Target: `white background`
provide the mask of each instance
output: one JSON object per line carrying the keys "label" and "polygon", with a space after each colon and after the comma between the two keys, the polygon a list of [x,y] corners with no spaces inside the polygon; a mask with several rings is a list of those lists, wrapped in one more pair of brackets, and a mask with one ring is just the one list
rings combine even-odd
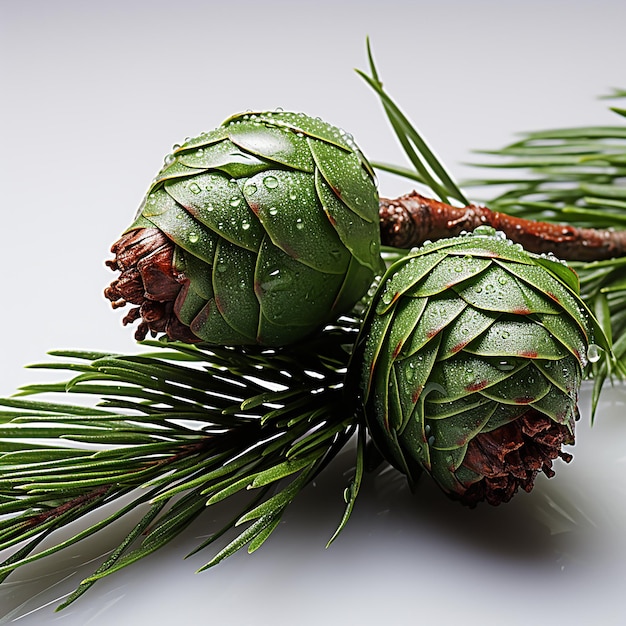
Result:
{"label": "white background", "polygon": [[[352,70],[367,69],[365,38],[369,34],[384,83],[459,180],[476,173],[463,163],[476,158],[471,150],[502,147],[519,131],[571,125],[618,123],[596,97],[626,84],[624,73],[626,4],[619,1],[550,2],[424,1],[217,2],[0,0],[0,238],[0,327],[1,331],[0,396],[42,376],[22,368],[54,348],[135,351],[131,330],[121,328],[121,313],[112,311],[101,294],[113,274],[103,266],[110,245],[130,222],[145,190],[172,144],[215,126],[235,111],[281,107],[318,116],[352,133],[370,160],[404,162],[374,94]],[[53,603],[92,570],[83,564],[114,546],[115,532],[13,576],[0,590],[0,615],[21,625],[48,623],[104,625],[191,623],[250,624],[420,623],[523,624],[561,620],[571,624],[626,624],[622,593],[626,507],[624,389],[620,386],[604,394],[595,428],[589,429],[588,393],[582,394],[583,414],[573,463],[504,507],[468,511],[448,501],[426,481],[413,496],[394,474],[369,480],[348,529],[329,551],[323,548],[341,514],[341,495],[351,458],[343,458],[297,502],[271,540],[251,558],[243,552],[210,572],[192,574],[210,555],[181,559],[210,528],[212,512],[162,552],[97,585],[76,606],[55,615]],[[380,193],[389,197],[411,190],[401,179],[382,176]]]}

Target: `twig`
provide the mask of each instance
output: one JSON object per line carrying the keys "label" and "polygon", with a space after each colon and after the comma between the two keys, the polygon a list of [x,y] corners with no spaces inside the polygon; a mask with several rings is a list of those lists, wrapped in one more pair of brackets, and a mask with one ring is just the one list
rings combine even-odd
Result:
{"label": "twig", "polygon": [[580,228],[569,225],[535,221],[512,216],[491,210],[485,207],[471,204],[464,207],[457,207],[421,196],[416,191],[395,199],[380,198],[381,237],[383,245],[399,248],[409,248],[421,245],[424,241],[459,235],[464,231],[470,232],[480,225],[491,226],[503,232],[511,240],[522,245],[527,250],[537,253],[552,253],[565,261],[591,261],[626,256],[626,230]]}

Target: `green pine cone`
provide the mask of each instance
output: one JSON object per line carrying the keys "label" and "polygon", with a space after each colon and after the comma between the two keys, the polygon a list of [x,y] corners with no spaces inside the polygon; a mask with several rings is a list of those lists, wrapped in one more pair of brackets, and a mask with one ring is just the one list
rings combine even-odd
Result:
{"label": "green pine cone", "polygon": [[148,332],[168,334],[169,338],[223,345],[256,344],[278,346],[294,343],[352,308],[367,290],[375,276],[382,271],[378,217],[378,200],[373,171],[349,135],[322,121],[300,114],[279,111],[238,114],[225,121],[220,127],[175,147],[149,190],[135,222],[112,248],[117,257],[108,264],[123,273],[104,293],[117,307],[129,302],[138,305],[125,319],[126,323],[142,318],[137,334],[141,340]]}
{"label": "green pine cone", "polygon": [[599,328],[579,297],[576,273],[556,260],[528,253],[488,227],[479,227],[470,235],[429,243],[392,266],[379,286],[363,328],[356,353],[366,420],[373,442],[387,460],[414,481],[424,469],[452,497],[472,506],[483,499],[493,504],[508,501],[520,487],[529,492],[539,471],[553,476],[552,462],[556,457],[571,459],[560,446],[574,443],[574,422],[578,418],[577,397],[585,366],[599,354],[593,336],[607,349]]}

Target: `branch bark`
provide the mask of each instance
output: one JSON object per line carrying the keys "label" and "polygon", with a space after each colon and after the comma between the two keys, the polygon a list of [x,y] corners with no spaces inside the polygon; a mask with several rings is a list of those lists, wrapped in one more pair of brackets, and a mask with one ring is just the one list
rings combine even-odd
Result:
{"label": "branch bark", "polygon": [[552,253],[565,261],[591,261],[626,256],[626,230],[579,228],[569,225],[535,221],[511,216],[491,210],[485,207],[471,204],[464,207],[457,207],[421,196],[416,191],[395,199],[380,198],[380,212],[382,245],[405,249],[421,245],[424,241],[459,235],[464,231],[468,232],[481,225],[487,225],[503,232],[511,240],[522,245],[526,250],[537,253]]}

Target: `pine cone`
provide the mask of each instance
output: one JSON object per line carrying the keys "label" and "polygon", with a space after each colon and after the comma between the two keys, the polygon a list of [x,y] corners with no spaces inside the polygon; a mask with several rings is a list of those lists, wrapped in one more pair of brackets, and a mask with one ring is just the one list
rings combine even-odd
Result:
{"label": "pine cone", "polygon": [[592,319],[578,295],[577,277],[572,270],[553,259],[530,254],[489,227],[478,227],[473,234],[427,244],[392,266],[377,290],[354,357],[361,367],[361,387],[366,418],[373,441],[386,459],[414,480],[424,469],[452,497],[472,506],[483,499],[492,504],[508,501],[520,487],[529,492],[539,471],[552,476],[552,463],[555,458],[571,459],[561,446],[574,443],[574,422],[578,418],[577,395],[588,358],[596,359],[596,346],[592,344]]}
{"label": "pine cone", "polygon": [[255,344],[278,346],[297,342],[352,308],[366,292],[376,274],[382,271],[378,217],[378,198],[371,168],[348,134],[320,120],[286,111],[238,114],[225,121],[222,126],[176,147],[151,187],[134,223],[112,248],[116,258],[107,264],[122,274],[104,292],[115,308],[128,302],[137,305],[124,319],[125,324],[142,318],[135,337],[164,333],[172,339],[224,345]]}

